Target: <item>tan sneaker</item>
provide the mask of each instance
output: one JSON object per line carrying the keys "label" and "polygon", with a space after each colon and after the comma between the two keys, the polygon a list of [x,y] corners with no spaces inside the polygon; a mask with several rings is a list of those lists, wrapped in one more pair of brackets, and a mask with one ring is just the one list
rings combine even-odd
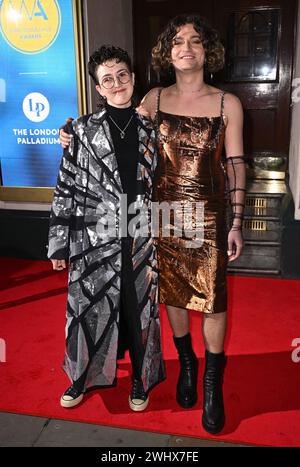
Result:
{"label": "tan sneaker", "polygon": [[73,407],[77,405],[82,401],[83,397],[83,393],[81,392],[73,386],[70,386],[64,393],[61,397],[60,402],[61,406],[65,408],[69,408]]}
{"label": "tan sneaker", "polygon": [[144,390],[142,381],[133,378],[132,387],[131,394],[130,392],[129,399],[129,407],[134,411],[141,411],[145,410],[148,405],[149,401],[149,397],[145,391]]}

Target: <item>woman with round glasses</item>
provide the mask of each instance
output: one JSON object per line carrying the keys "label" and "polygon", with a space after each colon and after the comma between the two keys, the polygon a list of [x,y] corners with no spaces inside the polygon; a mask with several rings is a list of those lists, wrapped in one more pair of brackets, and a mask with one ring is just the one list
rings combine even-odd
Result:
{"label": "woman with round glasses", "polygon": [[94,81],[100,98],[100,112],[81,117],[68,124],[68,132],[73,136],[69,148],[64,150],[53,201],[50,222],[48,255],[55,270],[63,270],[69,260],[69,269],[65,359],[63,366],[73,384],[61,396],[61,406],[72,407],[80,403],[85,392],[95,388],[114,385],[116,381],[116,362],[128,348],[132,367],[132,385],[129,397],[129,407],[135,411],[142,411],[147,407],[149,400],[148,391],[165,377],[161,350],[155,249],[149,232],[140,228],[141,218],[127,215],[129,206],[134,214],[142,207],[147,210],[151,208],[152,180],[157,161],[153,126],[144,118],[137,114],[132,104],[134,78],[128,53],[118,47],[103,46],[93,53],[88,64],[89,73]]}

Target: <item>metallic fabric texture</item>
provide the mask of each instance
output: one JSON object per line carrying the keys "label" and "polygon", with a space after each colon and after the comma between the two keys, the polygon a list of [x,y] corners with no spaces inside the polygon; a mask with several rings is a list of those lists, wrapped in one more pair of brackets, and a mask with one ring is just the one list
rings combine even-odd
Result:
{"label": "metallic fabric texture", "polygon": [[[71,381],[76,383],[85,390],[100,386],[109,386],[115,383],[119,332],[120,289],[122,265],[121,236],[99,235],[99,226],[103,217],[99,202],[111,207],[111,214],[120,212],[122,189],[116,158],[107,120],[106,110],[98,113],[78,118],[69,125],[69,131],[73,134],[72,143],[64,152],[53,201],[50,223],[48,257],[54,259],[69,259],[69,273],[66,330],[66,350],[63,366]],[[157,298],[157,259],[154,243],[149,232],[148,237],[140,237],[137,231],[133,238],[132,261],[135,288],[138,299],[138,309],[141,333],[142,351],[142,361],[141,376],[145,392],[164,378],[164,368],[161,351],[160,336],[159,307]],[[152,193],[152,181],[157,162],[154,128],[148,120],[137,116],[138,126],[139,150],[137,168],[137,182],[140,187],[136,202],[143,202],[150,210]]]}
{"label": "metallic fabric texture", "polygon": [[[171,219],[171,236],[164,236],[161,223],[157,242],[159,277],[159,297],[160,303],[207,313],[216,313],[225,312],[227,308],[226,270],[227,264],[227,237],[228,229],[226,221],[228,204],[226,193],[226,171],[221,159],[225,130],[225,119],[223,115],[223,94],[220,117],[191,117],[174,115],[158,110],[157,117],[157,126],[160,155],[154,199],[160,203],[165,201],[169,203],[179,202],[174,209],[174,215]],[[201,243],[192,247],[188,237],[172,235],[175,216],[181,217],[184,206],[189,206],[190,212],[187,229],[201,232]],[[200,220],[196,215],[196,203],[204,209],[204,216]]]}

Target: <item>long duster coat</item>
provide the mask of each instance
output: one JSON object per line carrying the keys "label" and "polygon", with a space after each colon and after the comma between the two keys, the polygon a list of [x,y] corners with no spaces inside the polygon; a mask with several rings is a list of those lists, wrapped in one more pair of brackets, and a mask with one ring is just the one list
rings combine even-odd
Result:
{"label": "long duster coat", "polygon": [[[99,235],[99,224],[103,219],[103,203],[110,207],[109,211],[118,219],[123,192],[106,111],[102,110],[98,113],[78,118],[68,126],[73,136],[71,144],[64,152],[60,168],[51,211],[49,235],[48,255],[50,259],[69,259],[68,295],[66,331],[66,349],[63,367],[72,382],[80,381],[84,391],[94,387],[109,386],[115,383],[117,353],[119,336],[121,263],[121,239],[119,235]],[[155,246],[150,232],[146,235],[144,229],[142,237],[137,228],[133,236],[132,259],[143,350],[142,377],[143,384],[146,391],[164,378],[164,368],[161,350],[159,312],[157,285],[157,262]],[[152,186],[157,157],[154,131],[150,122],[137,115],[138,125],[139,151],[137,169],[137,192],[136,205],[146,206],[149,213],[151,208]]]}

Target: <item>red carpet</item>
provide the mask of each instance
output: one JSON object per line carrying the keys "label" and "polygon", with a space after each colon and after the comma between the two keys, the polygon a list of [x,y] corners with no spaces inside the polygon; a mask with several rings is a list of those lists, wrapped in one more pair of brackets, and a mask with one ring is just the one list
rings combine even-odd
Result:
{"label": "red carpet", "polygon": [[[211,437],[200,427],[202,398],[201,382],[203,369],[203,347],[200,328],[200,316],[195,312],[192,317],[192,330],[195,348],[200,358],[199,400],[195,408],[188,410],[181,409],[176,403],[175,391],[178,368],[171,332],[163,307],[161,313],[164,355],[166,360],[167,379],[152,391],[150,403],[145,413],[131,413],[127,402],[130,385],[128,361],[121,362],[118,371],[118,388],[98,390],[87,395],[84,403],[76,408],[67,410],[59,407],[59,397],[70,383],[61,368],[64,346],[66,273],[52,272],[50,262],[22,260],[3,258],[1,262],[0,335],[2,350],[0,357],[3,361],[3,340],[6,344],[6,362],[0,362],[1,384],[0,411],[26,414],[151,431],[245,443],[274,446],[300,446],[300,363],[292,362],[293,340],[300,337],[300,281],[246,277],[229,277],[229,318],[226,348],[228,359],[225,376],[224,389],[227,419],[223,432],[217,436]],[[298,354],[300,358],[300,342]]]}

